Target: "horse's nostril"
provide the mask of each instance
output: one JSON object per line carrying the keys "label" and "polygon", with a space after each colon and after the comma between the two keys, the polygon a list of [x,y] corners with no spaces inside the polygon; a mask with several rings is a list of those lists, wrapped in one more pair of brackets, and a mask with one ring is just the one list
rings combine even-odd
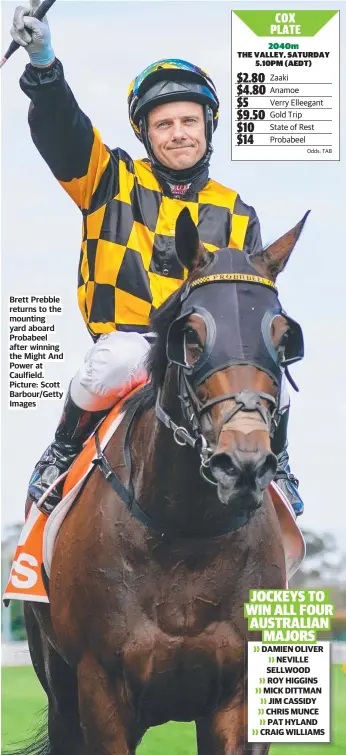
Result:
{"label": "horse's nostril", "polygon": [[213,455],[210,461],[210,470],[216,481],[226,484],[227,479],[230,483],[231,478],[242,480],[242,484],[246,483],[246,478],[251,486],[255,481],[263,491],[271,482],[275,474],[277,466],[276,456],[271,451],[263,452],[250,453],[236,448],[232,453],[221,452]]}
{"label": "horse's nostril", "polygon": [[210,461],[210,469],[212,473],[216,480],[220,481],[220,476],[229,477],[234,476],[236,472],[235,467],[230,455],[226,453],[218,453],[213,455]]}
{"label": "horse's nostril", "polygon": [[261,488],[264,490],[270,483],[273,479],[277,468],[277,458],[273,453],[269,451],[264,459],[257,467],[256,474],[257,472],[257,478]]}

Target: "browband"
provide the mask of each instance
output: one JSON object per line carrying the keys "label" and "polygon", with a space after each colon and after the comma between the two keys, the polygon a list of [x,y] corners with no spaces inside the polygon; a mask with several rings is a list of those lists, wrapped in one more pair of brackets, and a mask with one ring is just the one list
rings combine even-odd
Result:
{"label": "browband", "polygon": [[211,282],[222,281],[244,281],[244,282],[260,284],[270,288],[277,292],[277,289],[274,283],[270,280],[261,276],[239,273],[221,273],[202,277],[197,279],[189,284],[189,290]]}

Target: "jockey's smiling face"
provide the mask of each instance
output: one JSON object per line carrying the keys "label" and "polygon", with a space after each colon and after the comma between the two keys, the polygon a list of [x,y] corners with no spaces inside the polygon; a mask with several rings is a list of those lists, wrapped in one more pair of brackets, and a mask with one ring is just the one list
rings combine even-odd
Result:
{"label": "jockey's smiling face", "polygon": [[193,167],[203,156],[206,151],[206,143],[204,114],[202,105],[192,102],[172,102],[155,107],[148,113],[148,133],[154,154],[162,165],[175,170],[180,170]]}

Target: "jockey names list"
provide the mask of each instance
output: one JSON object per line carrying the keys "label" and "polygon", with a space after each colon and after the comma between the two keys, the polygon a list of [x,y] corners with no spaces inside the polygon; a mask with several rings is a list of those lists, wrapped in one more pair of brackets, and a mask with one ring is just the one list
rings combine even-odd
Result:
{"label": "jockey names list", "polygon": [[334,615],[334,605],[330,603],[328,590],[288,590],[250,590],[250,600],[244,606],[244,614],[248,621],[248,631],[262,631],[262,642],[248,642],[248,738],[250,742],[330,742],[330,642],[317,640],[317,630],[330,631],[330,617]]}
{"label": "jockey names list", "polygon": [[10,296],[8,307],[8,357],[9,361],[8,394],[8,405],[10,409],[36,409],[39,400],[56,399],[60,400],[63,396],[60,380],[46,380],[45,369],[49,364],[64,361],[64,356],[59,343],[54,340],[56,327],[51,318],[62,314],[61,296],[46,296],[29,295],[24,296]]}
{"label": "jockey names list", "polygon": [[254,642],[248,642],[248,742],[285,742],[308,743],[330,742],[330,643],[324,641],[309,645],[270,645]]}
{"label": "jockey names list", "polygon": [[339,160],[339,11],[298,10],[294,11],[267,10],[247,11],[232,11],[232,60],[231,89],[232,127],[231,160]]}

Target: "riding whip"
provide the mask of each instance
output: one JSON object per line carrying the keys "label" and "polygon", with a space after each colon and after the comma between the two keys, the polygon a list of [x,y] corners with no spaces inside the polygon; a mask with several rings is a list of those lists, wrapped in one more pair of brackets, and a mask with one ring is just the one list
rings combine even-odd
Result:
{"label": "riding whip", "polygon": [[[55,1],[56,0],[44,0],[35,12],[32,17],[39,19],[37,20],[42,20],[48,11]],[[13,40],[10,45],[7,51],[3,57],[0,62],[0,68],[4,66],[4,65],[12,54],[21,46]]]}

